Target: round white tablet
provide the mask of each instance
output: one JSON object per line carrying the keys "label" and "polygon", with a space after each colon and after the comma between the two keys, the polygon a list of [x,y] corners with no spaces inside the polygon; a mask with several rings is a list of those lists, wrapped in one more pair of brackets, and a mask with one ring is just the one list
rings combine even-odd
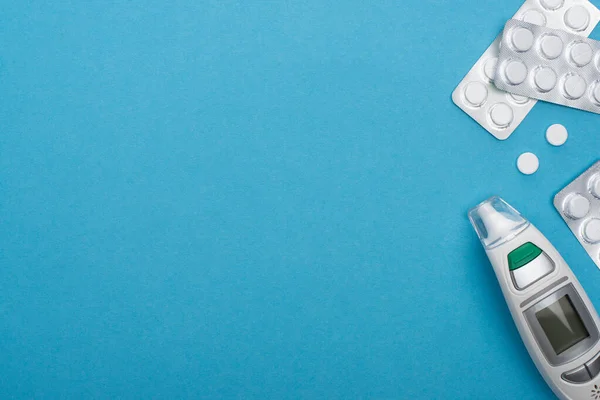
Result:
{"label": "round white tablet", "polygon": [[588,185],[590,192],[594,197],[599,198],[600,198],[600,175],[596,174],[591,178],[589,183]]}
{"label": "round white tablet", "polygon": [[533,9],[528,11],[523,15],[522,20],[525,22],[530,23],[535,25],[544,26],[546,25],[546,18],[543,13],[537,10]]}
{"label": "round white tablet", "polygon": [[540,49],[544,57],[548,59],[554,59],[560,56],[563,50],[563,41],[557,36],[552,34],[548,34],[541,39],[540,45]]}
{"label": "round white tablet", "polygon": [[546,132],[546,138],[549,143],[554,146],[561,146],[567,141],[568,135],[568,131],[563,125],[559,124],[554,124],[549,127]]}
{"label": "round white tablet", "polygon": [[513,120],[514,116],[513,111],[511,107],[504,103],[498,103],[493,106],[490,110],[490,118],[495,125],[500,128],[505,128],[509,126]]}
{"label": "round white tablet", "polygon": [[582,42],[578,42],[571,46],[570,53],[570,57],[573,62],[577,66],[581,67],[585,66],[591,62],[594,54],[592,47],[588,43]]}
{"label": "round white tablet", "polygon": [[504,71],[506,79],[509,83],[514,85],[518,85],[525,81],[527,74],[527,67],[522,61],[518,60],[510,60],[506,66]]}
{"label": "round white tablet", "polygon": [[573,194],[567,198],[564,209],[566,215],[573,219],[580,219],[586,216],[590,209],[590,203],[588,199],[583,196],[579,194]]}
{"label": "round white tablet", "polygon": [[544,8],[548,9],[549,10],[555,10],[563,6],[564,0],[540,0],[540,2]]}
{"label": "round white tablet", "polygon": [[523,27],[518,27],[512,30],[511,37],[511,41],[515,49],[519,52],[525,52],[529,50],[533,45],[534,40],[534,36],[532,32],[528,29]]}
{"label": "round white tablet", "polygon": [[585,93],[587,86],[585,80],[580,76],[576,74],[571,74],[566,77],[564,84],[564,91],[568,98],[573,99],[578,99],[582,97]]}
{"label": "round white tablet", "polygon": [[488,95],[488,91],[486,87],[483,83],[479,82],[470,82],[466,87],[464,92],[466,101],[473,106],[478,107],[485,103]]}
{"label": "round white tablet", "polygon": [[584,31],[588,27],[590,20],[590,15],[588,11],[583,5],[577,5],[570,8],[566,13],[564,19],[566,25],[570,28],[576,31]]}
{"label": "round white tablet", "polygon": [[594,98],[594,99],[599,106],[600,104],[600,81],[597,81],[595,85],[595,87],[592,93]]}
{"label": "round white tablet", "polygon": [[590,243],[594,244],[600,242],[600,219],[593,218],[586,222],[583,229],[583,235],[585,240]]}
{"label": "round white tablet", "polygon": [[484,65],[484,73],[488,80],[493,81],[495,77],[498,59],[499,58],[492,58],[487,61]]}
{"label": "round white tablet", "polygon": [[520,172],[526,175],[530,175],[534,173],[538,170],[539,166],[539,161],[538,157],[534,154],[530,152],[527,152],[522,154],[518,157],[517,166]]}
{"label": "round white tablet", "polygon": [[552,68],[548,67],[539,67],[535,72],[534,81],[538,89],[543,92],[548,92],[553,89],[556,85],[558,77]]}
{"label": "round white tablet", "polygon": [[509,94],[510,97],[516,104],[523,105],[528,103],[530,99],[528,97],[514,94]]}

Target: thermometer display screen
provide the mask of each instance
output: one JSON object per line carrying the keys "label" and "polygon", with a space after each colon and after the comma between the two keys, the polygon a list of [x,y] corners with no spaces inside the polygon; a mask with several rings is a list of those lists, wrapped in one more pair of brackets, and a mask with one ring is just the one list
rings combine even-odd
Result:
{"label": "thermometer display screen", "polygon": [[579,314],[574,307],[568,295],[565,295],[549,306],[538,311],[535,315],[555,352],[559,355],[581,341],[590,336]]}

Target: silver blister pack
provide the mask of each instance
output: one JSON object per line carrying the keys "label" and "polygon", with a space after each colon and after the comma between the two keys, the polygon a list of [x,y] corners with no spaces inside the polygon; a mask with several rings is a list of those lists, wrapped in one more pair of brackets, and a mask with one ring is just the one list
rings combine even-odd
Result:
{"label": "silver blister pack", "polygon": [[[534,106],[536,101],[525,96],[510,94],[497,88],[493,83],[496,73],[501,37],[500,35],[488,48],[456,88],[452,95],[453,102],[496,138],[500,140],[505,140],[511,135]],[[512,18],[546,27],[564,30],[588,37],[600,20],[600,10],[587,0],[527,0]]]}
{"label": "silver blister pack", "polygon": [[516,20],[509,20],[505,26],[500,49],[500,53],[495,81],[497,87],[508,92],[596,113],[600,113],[600,42],[561,30],[547,28]]}
{"label": "silver blister pack", "polygon": [[600,160],[591,167],[557,194],[554,199],[554,205],[571,230],[596,264],[600,269]]}

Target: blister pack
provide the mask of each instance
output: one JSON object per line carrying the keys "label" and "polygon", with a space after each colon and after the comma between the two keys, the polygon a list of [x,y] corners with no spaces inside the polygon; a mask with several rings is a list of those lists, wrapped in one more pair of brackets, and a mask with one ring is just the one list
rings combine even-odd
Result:
{"label": "blister pack", "polygon": [[[511,94],[497,88],[493,82],[495,77],[500,49],[501,36],[499,36],[483,54],[453,92],[452,97],[454,103],[496,138],[500,140],[505,140],[513,133],[535,104],[536,100],[521,95]],[[600,21],[600,10],[587,0],[527,0],[512,18],[530,23],[566,31],[587,37]]]}
{"label": "blister pack", "polygon": [[588,111],[600,113],[600,42],[561,30],[551,29],[516,20],[510,20],[506,24],[501,44],[495,83],[499,89],[512,93]]}
{"label": "blister pack", "polygon": [[554,199],[554,205],[571,230],[596,264],[600,269],[600,160],[557,194]]}

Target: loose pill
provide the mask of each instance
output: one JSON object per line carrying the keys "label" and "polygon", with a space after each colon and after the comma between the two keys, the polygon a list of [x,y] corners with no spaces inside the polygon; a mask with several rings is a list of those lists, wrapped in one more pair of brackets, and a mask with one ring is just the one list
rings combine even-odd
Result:
{"label": "loose pill", "polygon": [[549,127],[546,132],[546,138],[549,143],[554,146],[561,146],[567,141],[568,137],[568,131],[563,125],[559,124],[554,124]]}
{"label": "loose pill", "polygon": [[534,154],[530,152],[527,152],[520,155],[517,160],[517,166],[520,172],[526,175],[530,175],[534,173],[538,170],[539,166],[539,161],[538,157]]}

